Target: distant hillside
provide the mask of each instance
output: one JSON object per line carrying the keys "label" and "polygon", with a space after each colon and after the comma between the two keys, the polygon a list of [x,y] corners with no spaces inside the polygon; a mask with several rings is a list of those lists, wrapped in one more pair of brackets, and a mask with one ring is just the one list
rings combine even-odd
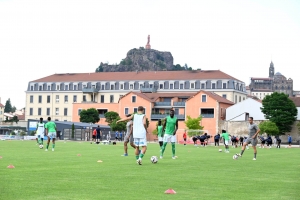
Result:
{"label": "distant hillside", "polygon": [[144,49],[142,46],[138,49],[135,48],[128,51],[126,58],[122,59],[122,61],[118,64],[110,65],[107,63],[103,63],[101,62],[99,67],[97,69],[96,67],[96,72],[112,72],[135,71],[160,71],[167,70],[165,71],[186,70],[192,70],[192,68],[187,66],[188,65],[182,66],[178,65],[173,65],[173,57],[171,53],[169,52],[162,52],[152,49]]}

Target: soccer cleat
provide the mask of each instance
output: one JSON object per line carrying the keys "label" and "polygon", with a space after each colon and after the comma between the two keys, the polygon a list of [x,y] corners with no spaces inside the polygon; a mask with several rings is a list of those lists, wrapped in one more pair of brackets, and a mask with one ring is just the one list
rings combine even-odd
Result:
{"label": "soccer cleat", "polygon": [[236,154],[238,157],[242,157],[242,155],[238,153]]}
{"label": "soccer cleat", "polygon": [[253,158],[254,162],[256,159],[257,158]]}
{"label": "soccer cleat", "polygon": [[48,149],[45,149],[45,151],[48,151]]}
{"label": "soccer cleat", "polygon": [[127,155],[129,154],[125,153],[121,156],[129,156]]}
{"label": "soccer cleat", "polygon": [[54,151],[54,148],[52,148],[52,151]]}
{"label": "soccer cleat", "polygon": [[176,156],[173,156],[172,159],[176,159]]}
{"label": "soccer cleat", "polygon": [[137,161],[137,164],[142,165],[142,159],[139,158]]}
{"label": "soccer cleat", "polygon": [[160,159],[163,159],[163,156],[160,156]]}

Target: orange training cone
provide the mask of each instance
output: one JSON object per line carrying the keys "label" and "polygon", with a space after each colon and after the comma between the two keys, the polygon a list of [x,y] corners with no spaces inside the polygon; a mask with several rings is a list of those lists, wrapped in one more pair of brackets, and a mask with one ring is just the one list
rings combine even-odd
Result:
{"label": "orange training cone", "polygon": [[16,168],[12,165],[10,165],[6,168]]}
{"label": "orange training cone", "polygon": [[173,189],[169,189],[165,191],[165,194],[176,194],[176,193]]}
{"label": "orange training cone", "polygon": [[81,154],[77,154],[77,156],[81,156]]}

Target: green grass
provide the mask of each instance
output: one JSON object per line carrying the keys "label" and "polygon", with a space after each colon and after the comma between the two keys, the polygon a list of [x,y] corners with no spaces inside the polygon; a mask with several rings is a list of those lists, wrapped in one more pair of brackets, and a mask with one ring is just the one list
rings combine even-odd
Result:
{"label": "green grass", "polygon": [[[186,146],[176,145],[178,160],[171,160],[171,144],[167,145],[164,159],[155,164],[150,163],[150,156],[155,155],[159,156],[159,144],[149,144],[142,166],[137,165],[131,146],[128,157],[122,157],[123,149],[122,142],[115,146],[111,145],[97,145],[86,142],[69,142],[57,141],[55,152],[40,150],[34,141],[0,141],[0,184],[0,198],[5,200],[14,199],[20,200],[25,199],[52,199],[134,199],[229,199],[285,199],[289,200],[299,199],[300,167],[300,148],[264,149],[258,149],[257,161],[253,161],[253,149],[246,150],[242,158],[233,161],[232,155],[239,152],[240,148],[231,150],[229,154],[219,153],[217,147],[197,148],[191,145]],[[177,194],[164,194],[165,189],[173,188]],[[15,165],[14,169],[6,168],[10,164]],[[102,159],[102,163],[96,162]]]}

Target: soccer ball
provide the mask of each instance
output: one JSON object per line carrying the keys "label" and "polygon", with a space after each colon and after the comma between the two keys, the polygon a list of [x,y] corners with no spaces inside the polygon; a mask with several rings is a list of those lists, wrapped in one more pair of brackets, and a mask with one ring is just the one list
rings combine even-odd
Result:
{"label": "soccer ball", "polygon": [[219,149],[219,152],[222,152],[222,149]]}
{"label": "soccer ball", "polygon": [[236,160],[237,160],[239,156],[237,155],[233,155],[233,159]]}
{"label": "soccer ball", "polygon": [[155,164],[159,161],[158,160],[157,156],[152,156],[151,159],[150,159],[153,164]]}
{"label": "soccer ball", "polygon": [[42,149],[43,149],[43,145],[39,145],[39,148]]}

